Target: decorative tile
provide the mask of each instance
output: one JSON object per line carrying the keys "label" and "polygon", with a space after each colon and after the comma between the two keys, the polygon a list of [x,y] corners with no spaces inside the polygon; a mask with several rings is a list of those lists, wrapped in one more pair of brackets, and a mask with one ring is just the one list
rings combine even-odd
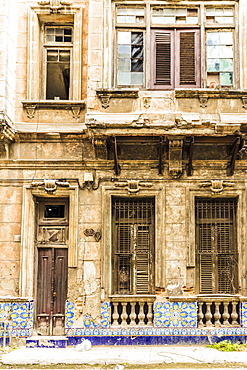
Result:
{"label": "decorative tile", "polygon": [[73,327],[74,326],[75,312],[75,304],[72,302],[70,302],[66,301],[65,310],[65,328],[68,329]]}
{"label": "decorative tile", "polygon": [[109,302],[105,302],[101,304],[101,314],[102,318],[101,323],[102,327],[110,327],[111,321],[111,303]]}
{"label": "decorative tile", "polygon": [[154,326],[157,327],[197,327],[197,303],[195,302],[188,303],[184,302],[154,302]]}
{"label": "decorative tile", "polygon": [[247,327],[247,302],[242,302],[240,305],[240,323],[242,327]]}
{"label": "decorative tile", "polygon": [[29,303],[27,302],[23,303],[12,303],[12,311],[10,315],[11,317],[11,321],[12,329],[22,329],[27,327],[29,322]]}
{"label": "decorative tile", "polygon": [[6,320],[8,319],[8,315],[11,307],[11,304],[6,302],[2,303],[0,303],[0,320]]}

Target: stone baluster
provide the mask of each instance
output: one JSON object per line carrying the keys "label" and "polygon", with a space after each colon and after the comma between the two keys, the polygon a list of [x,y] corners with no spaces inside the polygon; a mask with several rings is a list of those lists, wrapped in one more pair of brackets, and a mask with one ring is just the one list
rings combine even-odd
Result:
{"label": "stone baluster", "polygon": [[203,302],[199,302],[198,318],[198,327],[202,327],[204,326],[203,321],[204,315],[202,310]]}
{"label": "stone baluster", "polygon": [[153,320],[153,303],[149,302],[147,302],[148,307],[148,311],[146,316],[147,318],[147,325],[148,325],[152,324]]}
{"label": "stone baluster", "polygon": [[138,316],[139,320],[139,325],[141,325],[145,324],[144,322],[145,316],[144,309],[144,305],[145,303],[144,302],[140,302],[139,305],[139,312]]}
{"label": "stone baluster", "polygon": [[215,302],[215,310],[214,317],[215,323],[215,327],[217,327],[221,326],[220,320],[221,316],[219,309],[220,303],[221,302]]}
{"label": "stone baluster", "polygon": [[223,319],[223,325],[225,326],[229,326],[229,320],[230,316],[228,312],[228,306],[229,302],[223,302],[224,310],[222,315]]}
{"label": "stone baluster", "polygon": [[114,303],[116,304],[113,304],[113,310],[112,319],[113,321],[112,325],[119,325],[118,318],[119,320],[118,307],[118,303]]}
{"label": "stone baluster", "polygon": [[206,314],[205,312],[206,326],[208,327],[212,326],[212,318],[213,316],[211,312],[211,302],[205,302],[206,304]]}
{"label": "stone baluster", "polygon": [[131,307],[131,311],[129,316],[130,320],[130,325],[136,325],[136,320],[135,322],[136,316],[135,308],[136,306],[136,302],[132,302],[130,303]]}
{"label": "stone baluster", "polygon": [[237,302],[232,302],[232,311],[231,316],[232,322],[232,326],[239,326],[239,323],[237,322],[238,316],[237,310],[236,305],[237,307]]}
{"label": "stone baluster", "polygon": [[121,303],[122,307],[122,313],[121,317],[122,321],[121,324],[122,326],[126,326],[127,324],[128,315],[127,312],[127,303],[125,302],[123,302]]}

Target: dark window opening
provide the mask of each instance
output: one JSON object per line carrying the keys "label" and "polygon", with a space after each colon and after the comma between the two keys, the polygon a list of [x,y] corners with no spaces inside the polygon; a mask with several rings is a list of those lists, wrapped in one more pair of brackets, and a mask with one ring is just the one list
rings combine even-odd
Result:
{"label": "dark window opening", "polygon": [[199,277],[200,293],[207,294],[236,294],[238,290],[237,285],[238,279],[237,275],[238,271],[238,257],[236,245],[236,199],[196,199],[196,206],[197,262],[199,272]]}
{"label": "dark window opening", "polygon": [[64,218],[65,216],[65,205],[45,205],[45,211],[44,218]]}
{"label": "dark window opening", "polygon": [[70,50],[49,49],[51,50],[47,50],[47,76],[46,95],[46,99],[58,99],[67,100],[69,99],[70,81]]}

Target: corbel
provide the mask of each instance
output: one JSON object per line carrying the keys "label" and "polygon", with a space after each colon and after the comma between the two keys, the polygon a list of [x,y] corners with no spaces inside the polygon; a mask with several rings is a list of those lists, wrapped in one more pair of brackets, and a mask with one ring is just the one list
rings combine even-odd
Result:
{"label": "corbel", "polygon": [[244,110],[245,109],[247,109],[247,96],[242,96],[242,101]]}
{"label": "corbel", "polygon": [[73,5],[73,2],[70,0],[42,0],[38,2],[38,5],[43,6],[49,6],[49,7],[51,11],[52,12],[56,13],[62,9]]}
{"label": "corbel", "polygon": [[144,98],[143,99],[143,104],[144,108],[148,109],[149,107],[150,109],[151,103],[151,97],[146,97]]}
{"label": "corbel", "polygon": [[199,184],[200,187],[209,187],[213,194],[214,193],[221,193],[224,189],[226,187],[230,187],[234,186],[234,183],[225,181],[223,180],[208,180],[210,181],[206,181]]}
{"label": "corbel", "polygon": [[169,175],[173,178],[179,178],[182,174],[183,171],[182,166],[182,160],[183,142],[183,138],[179,137],[170,137],[168,138],[169,144]]}
{"label": "corbel", "polygon": [[203,93],[205,94],[199,94],[198,98],[199,98],[200,103],[200,107],[204,108],[207,107],[208,99],[209,98],[207,94]]}
{"label": "corbel", "polygon": [[130,89],[122,90],[124,89],[119,90],[115,89],[97,89],[96,91],[96,95],[97,95],[101,102],[101,106],[105,109],[109,107],[111,98],[119,99],[126,98],[130,99],[134,99],[138,98],[138,90],[136,89]]}
{"label": "corbel", "polygon": [[80,106],[71,106],[71,110],[72,112],[73,118],[78,119],[80,118],[80,114],[81,108]]}
{"label": "corbel", "polygon": [[153,185],[154,184],[139,180],[127,180],[123,181],[120,181],[115,184],[115,187],[127,187],[127,190],[129,194],[134,194],[139,193],[140,189],[141,191],[140,187],[144,187],[149,188],[153,186]]}
{"label": "corbel", "polygon": [[110,101],[110,96],[105,95],[105,97],[103,94],[101,97],[100,95],[101,104],[102,108],[106,109],[107,108],[109,107]]}
{"label": "corbel", "polygon": [[30,119],[34,118],[35,112],[35,111],[37,108],[37,104],[30,105],[26,104],[28,105],[23,104],[24,108],[26,109],[27,117]]}
{"label": "corbel", "polygon": [[106,137],[96,137],[93,139],[93,143],[95,151],[96,158],[100,159],[107,160],[107,141]]}

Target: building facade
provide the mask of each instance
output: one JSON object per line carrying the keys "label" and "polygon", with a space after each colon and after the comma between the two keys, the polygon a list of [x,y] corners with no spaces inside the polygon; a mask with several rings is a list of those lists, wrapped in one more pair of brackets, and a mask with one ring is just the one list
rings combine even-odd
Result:
{"label": "building facade", "polygon": [[3,47],[0,57],[1,148],[0,153],[1,188],[0,201],[0,246],[0,317],[11,336],[29,337],[36,333],[49,336],[66,335],[72,344],[87,336],[95,344],[158,344],[182,341],[202,342],[213,336],[217,340],[223,337],[245,340],[247,333],[246,229],[247,113],[247,49],[247,5],[244,0],[162,0],[151,1],[123,0],[45,1],[5,0],[1,6],[1,37]]}

